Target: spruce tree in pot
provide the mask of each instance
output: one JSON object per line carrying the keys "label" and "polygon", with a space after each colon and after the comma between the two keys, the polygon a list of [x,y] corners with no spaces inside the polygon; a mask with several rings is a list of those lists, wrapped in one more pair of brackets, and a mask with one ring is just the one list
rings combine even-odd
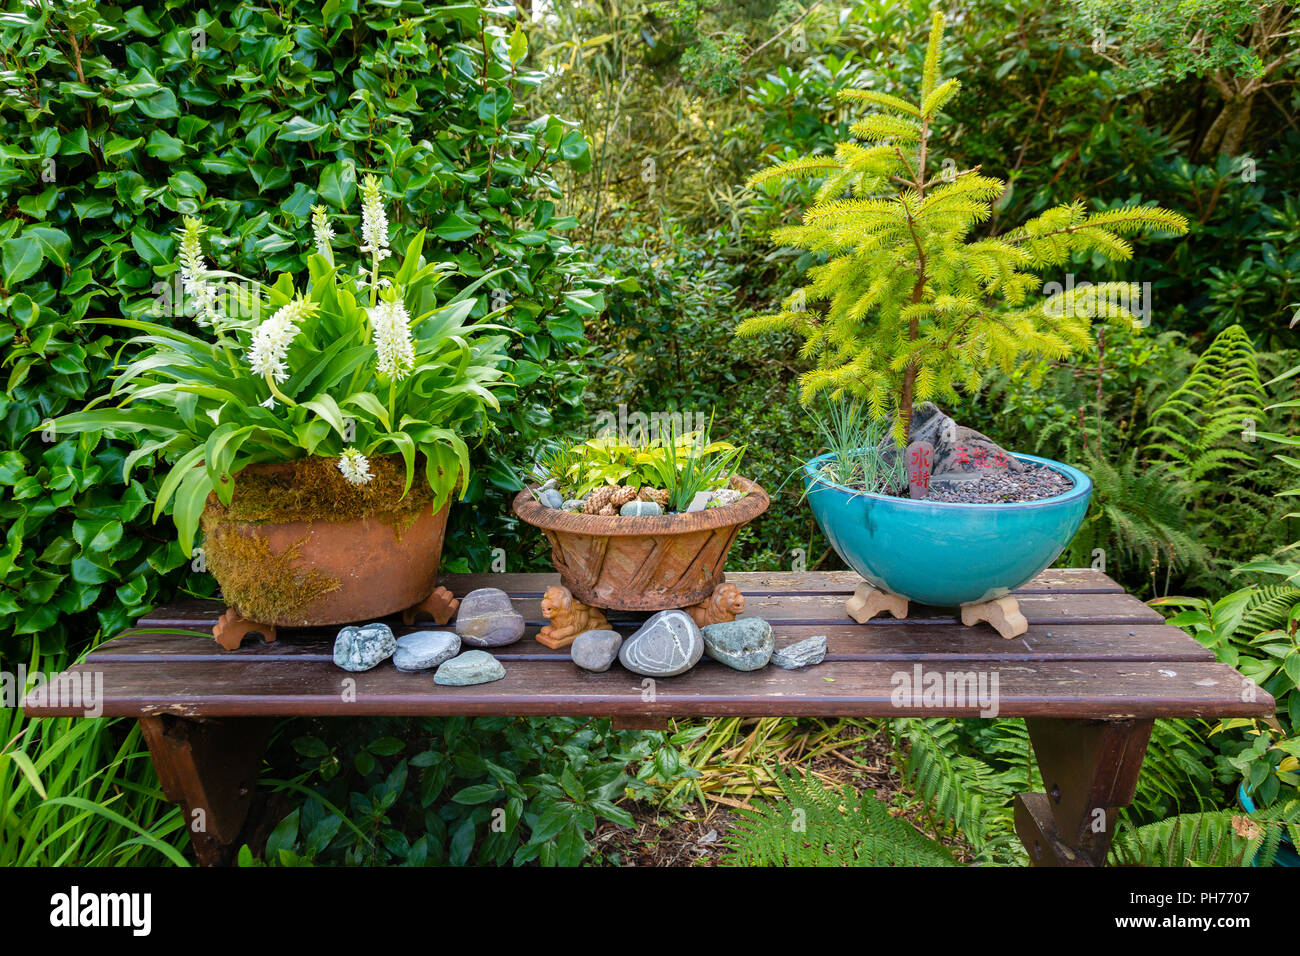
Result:
{"label": "spruce tree in pot", "polygon": [[[912,99],[874,90],[846,90],[840,97],[875,109],[849,129],[855,141],[840,142],[833,155],[812,155],[778,163],[750,178],[749,186],[775,190],[782,181],[817,178],[822,181],[800,224],[775,229],[772,239],[825,257],[776,313],[748,318],[737,330],[740,335],[792,330],[805,340],[800,354],[816,363],[802,378],[801,398],[809,406],[820,396],[851,405],[831,418],[855,424],[833,438],[838,450],[806,462],[804,476],[813,513],[839,555],[867,581],[849,603],[849,613],[861,621],[885,610],[902,617],[909,601],[962,608],[963,622],[986,619],[1009,638],[1027,627],[1008,593],[1048,566],[1068,543],[1085,515],[1092,486],[1086,475],[1064,464],[1005,452],[985,436],[959,426],[930,403],[979,389],[983,372],[992,366],[1008,371],[1029,360],[1058,360],[1089,345],[1091,320],[1134,321],[1135,283],[1104,283],[1051,290],[1037,273],[1066,266],[1076,253],[1123,261],[1133,254],[1126,237],[1145,233],[1182,234],[1186,218],[1158,207],[1128,205],[1093,213],[1080,201],[1057,207],[1000,235],[973,235],[1007,187],[1002,181],[938,156],[934,133],[961,84],[939,76],[943,16],[934,15],[919,96]],[[858,415],[889,424],[889,438],[876,445],[854,447],[854,437],[869,433]]]}

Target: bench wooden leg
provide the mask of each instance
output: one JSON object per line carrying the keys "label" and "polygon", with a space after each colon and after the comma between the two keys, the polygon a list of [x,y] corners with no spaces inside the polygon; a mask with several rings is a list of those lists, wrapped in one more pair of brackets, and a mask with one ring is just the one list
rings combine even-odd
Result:
{"label": "bench wooden leg", "polygon": [[1153,725],[1152,719],[1080,720],[1033,718],[1026,721],[1047,793],[1023,794],[1016,798],[1014,809],[1015,827],[1035,866],[1104,866],[1120,807],[1131,804]]}
{"label": "bench wooden leg", "polygon": [[181,805],[198,862],[203,866],[229,865],[242,842],[256,843],[245,831],[253,801],[258,774],[273,722],[269,719],[249,718],[194,720],[165,715],[138,719],[167,799]]}

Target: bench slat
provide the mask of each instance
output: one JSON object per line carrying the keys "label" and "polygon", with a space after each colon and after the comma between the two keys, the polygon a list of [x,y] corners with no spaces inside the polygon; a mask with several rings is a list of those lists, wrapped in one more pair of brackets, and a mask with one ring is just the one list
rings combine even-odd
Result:
{"label": "bench slat", "polygon": [[[1124,593],[1017,593],[1021,611],[1031,624],[1109,624],[1116,625],[1161,624],[1164,619],[1158,612],[1135,597]],[[845,597],[836,594],[793,593],[747,596],[744,616],[762,617],[774,623],[832,626],[846,622]],[[210,629],[225,608],[220,601],[190,599],[142,615],[137,626]],[[924,622],[936,626],[962,627],[955,610],[912,605],[907,622]],[[546,623],[539,598],[522,598],[512,594],[512,603],[530,625],[539,627]],[[643,621],[648,615],[642,612],[609,611],[608,618],[614,624]],[[885,623],[881,618],[871,624]]]}
{"label": "bench slat", "polygon": [[[854,571],[774,571],[752,572],[727,572],[726,580],[739,586],[744,594],[824,593],[850,595],[863,579]],[[561,583],[559,573],[543,573],[482,573],[441,575],[439,583],[450,588],[459,596],[475,588],[490,587],[500,588],[517,597],[540,597],[547,586]],[[1042,571],[1016,593],[1057,592],[1096,593],[1123,593],[1124,589],[1103,572],[1089,568],[1053,569]]]}
{"label": "bench slat", "polygon": [[[386,665],[361,674],[347,674],[327,662],[304,660],[291,663],[251,661],[236,671],[201,662],[170,662],[166,667],[124,662],[79,665],[72,671],[102,674],[104,716],[176,715],[186,717],[255,716],[427,716],[450,715],[563,716],[978,716],[979,706],[894,706],[895,675],[915,668],[890,662],[833,661],[797,672],[770,668],[745,675],[721,666],[700,666],[681,676],[653,682],[653,700],[643,699],[645,679],[616,667],[603,674],[584,673],[565,661],[507,661],[507,676],[498,682],[468,687],[439,687],[428,674],[403,674]],[[1199,662],[1073,662],[1010,663],[987,669],[998,676],[999,715],[1085,718],[1262,716],[1273,712],[1272,699],[1258,690],[1254,700],[1243,700],[1244,679],[1224,664]],[[27,703],[28,714],[77,716],[78,708]],[[344,688],[354,687],[355,700],[344,700]],[[936,661],[931,670],[953,670]]]}
{"label": "bench slat", "polygon": [[[844,620],[835,626],[777,625],[774,631],[778,648],[821,633],[828,637],[828,660],[906,661],[935,659],[977,661],[1004,660],[1214,661],[1214,654],[1185,633],[1169,625],[1134,625],[1119,631],[1112,625],[1034,625],[1021,637],[1006,641],[986,625],[960,629],[929,623],[907,624],[886,619],[864,626]],[[270,645],[249,638],[238,652],[223,651],[205,631],[189,636],[131,631],[99,647],[88,656],[89,662],[202,660],[230,668],[249,660],[330,660],[336,628],[294,633]],[[532,640],[539,628],[533,625],[519,643],[491,650],[502,661],[532,659],[569,659],[569,649],[551,649]],[[398,626],[393,627],[396,634],[432,628]],[[635,627],[625,624],[618,628],[627,637]]]}

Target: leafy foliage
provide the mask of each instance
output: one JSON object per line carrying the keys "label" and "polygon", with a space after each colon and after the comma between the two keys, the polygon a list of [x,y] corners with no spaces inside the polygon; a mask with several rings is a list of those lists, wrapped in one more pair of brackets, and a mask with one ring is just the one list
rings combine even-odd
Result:
{"label": "leafy foliage", "polygon": [[1140,461],[1137,452],[1131,452],[1117,465],[1094,455],[1088,455],[1086,468],[1093,481],[1093,492],[1089,512],[1067,551],[1066,561],[1078,566],[1091,564],[1098,548],[1109,556],[1108,566],[1125,567],[1153,574],[1163,570],[1167,576],[1176,569],[1207,562],[1208,554],[1206,548],[1188,526],[1187,502],[1192,486]]}
{"label": "leafy foliage", "polygon": [[985,738],[986,747],[1002,757],[1006,765],[998,769],[988,755],[966,747],[958,721],[947,718],[911,718],[894,721],[895,757],[905,778],[940,819],[962,834],[981,863],[1021,864],[1025,859],[1024,850],[1015,836],[1011,815],[1011,802],[1016,793],[1036,790],[1037,768],[1033,760],[1027,734],[1022,722],[998,721],[996,731]]}
{"label": "leafy foliage", "polygon": [[1243,429],[1262,419],[1264,395],[1253,345],[1242,326],[1233,325],[1220,332],[1196,362],[1187,378],[1156,410],[1144,437],[1147,457],[1160,456],[1169,461],[1175,475],[1195,485],[1222,469],[1250,467],[1257,458],[1241,439]]}
{"label": "leafy foliage", "polygon": [[871,420],[863,404],[855,399],[828,400],[824,411],[813,408],[812,416],[828,449],[835,457],[822,467],[822,474],[828,481],[870,493],[895,493],[906,485],[906,471],[903,455],[886,455],[885,434],[880,422]]}
{"label": "leafy foliage", "polygon": [[658,733],[612,732],[609,720],[478,718],[321,722],[319,733],[294,737],[290,743],[302,771],[291,780],[270,781],[278,788],[305,797],[300,808],[287,815],[267,842],[267,862],[282,865],[497,865],[530,863],[572,866],[581,863],[592,851],[587,839],[599,818],[630,826],[633,818],[618,802],[629,793],[646,799],[691,770],[680,762],[678,748],[685,738]]}
{"label": "leafy foliage", "polygon": [[1300,804],[1293,801],[1289,806],[1270,811],[1257,811],[1249,815],[1229,810],[1180,815],[1137,827],[1120,823],[1108,862],[1120,865],[1182,867],[1191,865],[1210,866],[1241,866],[1251,862],[1258,866],[1271,866],[1276,858],[1280,840],[1285,835],[1294,841],[1300,833]]}
{"label": "leafy foliage", "polygon": [[648,434],[632,435],[632,440],[616,435],[602,435],[580,443],[567,442],[551,448],[542,458],[542,466],[548,477],[557,479],[560,492],[567,497],[583,497],[598,487],[624,485],[662,489],[669,494],[669,510],[685,511],[697,493],[726,487],[738,466],[746,448],[710,439],[711,423],[703,429],[687,431],[679,414],[668,416],[667,424],[652,437]]}
{"label": "leafy foliage", "polygon": [[503,434],[477,450],[465,502],[483,507],[452,509],[446,558],[487,567],[491,538],[509,524],[507,495],[521,485],[502,450],[507,443],[530,444],[582,417],[584,320],[600,311],[602,282],[570,235],[578,221],[565,215],[558,176],[590,168],[590,151],[582,132],[558,116],[525,114],[521,99],[544,78],[527,65],[528,38],[505,18],[510,8],[463,4],[291,4],[276,14],[233,0],[126,8],[74,0],[68,3],[20,6],[0,19],[4,82],[0,97],[0,203],[0,340],[6,348],[6,396],[0,399],[0,513],[7,533],[0,549],[0,652],[22,656],[34,633],[51,653],[69,638],[81,645],[98,630],[111,634],[182,586],[194,594],[212,593],[212,581],[190,571],[180,546],[150,528],[145,505],[156,496],[163,475],[138,470],[126,486],[118,478],[134,443],[61,437],[37,426],[77,407],[105,379],[121,341],[118,327],[77,324],[87,316],[143,317],[174,278],[174,225],[181,215],[199,216],[209,225],[215,269],[237,273],[301,271],[307,257],[299,241],[315,205],[324,205],[339,225],[336,250],[360,246],[353,210],[360,176],[371,171],[400,207],[392,223],[398,250],[425,229],[430,259],[457,267],[438,295],[446,301],[489,274],[469,320],[508,306],[500,322],[515,329],[506,370],[523,389],[493,417]]}
{"label": "leafy foliage", "polygon": [[[327,238],[320,239],[302,292],[290,274],[282,273],[274,285],[208,281],[196,270],[187,282],[200,295],[236,302],[235,308],[201,317],[214,330],[212,341],[156,323],[136,320],[97,320],[141,333],[127,343],[140,349],[118,372],[108,396],[54,422],[55,429],[146,439],[124,461],[123,480],[141,460],[153,454],[171,461],[155,501],[154,518],[172,510],[184,552],[189,555],[205,502],[212,493],[229,506],[241,470],[251,464],[283,462],[307,456],[334,458],[350,483],[361,485],[370,482],[368,455],[399,454],[406,464],[405,492],[411,488],[418,460],[436,511],[469,480],[469,451],[461,432],[486,429],[486,409],[501,407],[491,388],[501,385],[505,337],[484,335],[500,327],[466,322],[475,304],[472,286],[440,306],[435,289],[446,273],[423,259],[424,233],[412,240],[400,265],[382,277],[379,251],[355,274],[336,263]],[[387,228],[371,239],[386,254]],[[190,239],[197,248],[199,227],[190,219]],[[322,215],[316,228],[329,229]]]}
{"label": "leafy foliage", "polygon": [[741,820],[728,836],[724,865],[737,866],[955,866],[951,855],[942,845],[919,832],[910,823],[892,816],[887,805],[868,792],[859,797],[848,784],[840,790],[831,790],[811,775],[793,770],[788,774],[778,769],[772,773],[785,797],[785,802],[767,804],[764,808],[738,810]]}

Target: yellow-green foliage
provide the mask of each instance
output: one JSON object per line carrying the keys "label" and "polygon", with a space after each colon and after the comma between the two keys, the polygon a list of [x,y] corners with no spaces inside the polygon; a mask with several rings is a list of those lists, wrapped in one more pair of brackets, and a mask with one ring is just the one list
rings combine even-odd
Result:
{"label": "yellow-green foliage", "polygon": [[870,90],[844,90],[841,99],[863,103],[876,110],[851,126],[851,134],[865,143],[840,142],[833,156],[815,155],[778,163],[750,178],[750,188],[818,177],[823,181],[800,224],[774,230],[773,241],[823,254],[827,261],[808,270],[807,283],[784,301],[779,311],[746,319],[736,331],[742,336],[789,329],[804,337],[801,355],[816,362],[800,383],[805,404],[822,391],[860,396],[877,418],[895,412],[895,435],[903,437],[913,401],[956,398],[956,388],[978,389],[984,371],[994,365],[1008,372],[1026,359],[1059,359],[1086,345],[1091,318],[1133,319],[1125,305],[1137,292],[1129,283],[1101,284],[1087,296],[1044,295],[1039,271],[1066,264],[1074,253],[1095,253],[1110,259],[1129,259],[1133,250],[1124,237],[1146,232],[1180,234],[1188,228],[1185,217],[1159,208],[1130,206],[1090,215],[1081,201],[1055,208],[1003,235],[971,239],[971,230],[991,217],[991,204],[1006,188],[1000,179],[950,165],[936,174],[933,138],[943,108],[959,92],[959,81],[937,76],[944,17],[934,15],[921,91],[913,100]]}

